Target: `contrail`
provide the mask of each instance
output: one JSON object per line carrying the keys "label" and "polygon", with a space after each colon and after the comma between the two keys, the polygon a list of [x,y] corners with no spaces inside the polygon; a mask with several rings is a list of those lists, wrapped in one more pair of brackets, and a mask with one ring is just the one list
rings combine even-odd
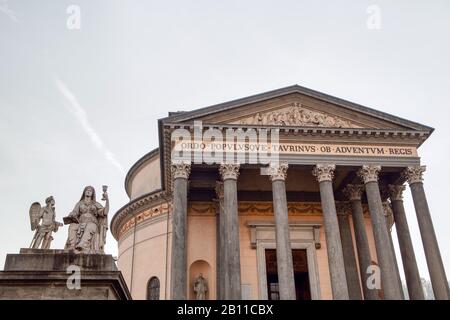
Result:
{"label": "contrail", "polygon": [[14,22],[19,22],[19,20],[12,9],[9,8],[8,4],[8,0],[0,0],[0,12],[4,13],[6,15]]}
{"label": "contrail", "polygon": [[125,170],[116,158],[113,152],[110,151],[104,144],[102,140],[95,130],[89,122],[86,111],[82,107],[79,103],[75,96],[68,88],[65,83],[58,78],[54,77],[55,84],[60,92],[65,98],[67,103],[65,105],[68,109],[75,117],[79,122],[84,130],[88,135],[94,145],[105,157],[109,162],[119,170],[122,175],[125,175]]}

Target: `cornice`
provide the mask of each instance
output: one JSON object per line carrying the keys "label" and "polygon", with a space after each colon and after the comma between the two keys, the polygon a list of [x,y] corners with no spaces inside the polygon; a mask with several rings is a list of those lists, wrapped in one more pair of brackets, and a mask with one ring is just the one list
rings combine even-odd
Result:
{"label": "cornice", "polygon": [[[202,126],[204,130],[212,128],[221,130],[234,129],[244,129],[248,128],[259,129],[264,129],[268,130],[273,129],[278,129],[280,133],[307,136],[313,135],[326,136],[330,136],[349,137],[353,136],[362,137],[375,137],[386,138],[384,137],[405,139],[405,138],[418,140],[420,143],[418,146],[426,140],[430,134],[429,131],[394,129],[355,128],[318,127],[314,126],[288,126],[266,125],[220,124],[213,124],[203,123]],[[195,127],[193,123],[164,123],[163,128],[171,130],[181,128],[191,130]]]}
{"label": "cornice", "polygon": [[138,210],[142,211],[142,209],[156,205],[162,202],[170,202],[169,198],[165,191],[161,190],[156,190],[156,191],[146,194],[138,198],[131,201],[118,210],[114,215],[111,221],[110,225],[110,229],[112,234],[117,241],[119,238],[119,231],[125,221],[129,220],[127,218],[133,217],[138,211]]}

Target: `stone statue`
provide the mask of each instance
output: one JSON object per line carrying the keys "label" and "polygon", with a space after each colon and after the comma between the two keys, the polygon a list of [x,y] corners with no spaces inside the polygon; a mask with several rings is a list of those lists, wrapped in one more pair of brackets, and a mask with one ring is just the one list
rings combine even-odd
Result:
{"label": "stone statue", "polygon": [[51,196],[45,200],[46,204],[43,208],[39,202],[34,202],[31,206],[29,212],[31,226],[31,230],[35,232],[33,239],[30,245],[30,248],[37,249],[41,246],[41,249],[49,249],[53,239],[52,232],[57,232],[59,227],[63,225],[62,223],[55,221],[56,214],[55,213],[55,199]]}
{"label": "stone statue", "polygon": [[104,254],[104,247],[106,240],[106,235],[108,227],[108,221],[107,217],[109,210],[109,201],[107,191],[107,187],[103,185],[103,196],[102,200],[106,201],[104,208],[100,203],[96,202],[96,198],[95,189],[91,186],[85,187],[80,200],[75,206],[73,210],[68,216],[64,218],[64,224],[69,224],[68,238],[64,249],[71,249],[78,253],[95,253]]}
{"label": "stone statue", "polygon": [[208,290],[207,286],[207,282],[205,278],[203,276],[201,272],[200,274],[196,279],[194,283],[194,291],[196,295],[196,300],[206,300],[206,293]]}

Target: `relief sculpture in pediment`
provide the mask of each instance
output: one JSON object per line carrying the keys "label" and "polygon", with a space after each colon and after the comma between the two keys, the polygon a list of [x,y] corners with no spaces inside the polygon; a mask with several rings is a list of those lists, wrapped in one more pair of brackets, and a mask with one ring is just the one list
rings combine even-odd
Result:
{"label": "relief sculpture in pediment", "polygon": [[267,112],[257,112],[254,116],[239,120],[239,124],[254,125],[269,125],[292,126],[314,126],[327,127],[350,128],[357,128],[359,126],[350,121],[333,116],[318,112],[305,108],[299,103],[292,103],[289,107],[278,110]]}

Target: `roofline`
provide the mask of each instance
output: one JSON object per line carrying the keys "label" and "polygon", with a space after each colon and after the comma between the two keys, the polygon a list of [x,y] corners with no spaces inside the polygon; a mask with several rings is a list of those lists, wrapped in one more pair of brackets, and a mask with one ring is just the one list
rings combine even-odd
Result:
{"label": "roofline", "polygon": [[365,113],[389,121],[394,122],[400,125],[413,128],[419,130],[425,130],[433,132],[434,128],[380,111],[355,103],[304,87],[300,86],[296,84],[296,85],[286,87],[230,101],[205,107],[191,111],[180,113],[160,119],[161,122],[187,121],[193,118],[199,117],[227,110],[248,104],[259,102],[277,97],[281,95],[296,93],[302,94],[349,109]]}
{"label": "roofline", "polygon": [[146,163],[148,160],[152,159],[155,155],[159,153],[159,147],[152,150],[143,156],[136,162],[134,163],[127,173],[125,178],[124,185],[125,190],[128,196],[131,198],[131,193],[129,189],[129,184],[133,175],[134,174],[140,169],[142,165]]}

